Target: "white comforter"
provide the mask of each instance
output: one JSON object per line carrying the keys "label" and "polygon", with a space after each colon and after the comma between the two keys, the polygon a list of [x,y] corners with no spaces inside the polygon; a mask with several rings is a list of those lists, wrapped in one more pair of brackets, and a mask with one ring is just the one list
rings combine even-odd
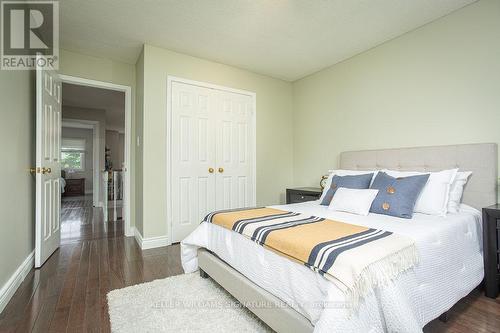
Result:
{"label": "white comforter", "polygon": [[483,264],[481,242],[481,216],[478,211],[463,204],[459,213],[442,217],[417,214],[410,220],[375,214],[362,216],[332,211],[314,201],[294,205],[272,206],[279,209],[307,213],[313,215],[389,231],[412,237],[416,242],[420,258],[419,264],[413,269],[403,274],[393,283],[375,291],[361,302],[359,309],[354,314],[345,307],[345,297],[335,285],[306,267],[274,253],[238,234],[213,224],[203,223],[181,243],[182,264],[186,273],[195,271],[198,267],[197,260],[197,247],[203,247],[209,249],[256,284],[278,297],[311,320],[317,332],[421,332],[424,325],[441,314],[479,285],[483,277]]}

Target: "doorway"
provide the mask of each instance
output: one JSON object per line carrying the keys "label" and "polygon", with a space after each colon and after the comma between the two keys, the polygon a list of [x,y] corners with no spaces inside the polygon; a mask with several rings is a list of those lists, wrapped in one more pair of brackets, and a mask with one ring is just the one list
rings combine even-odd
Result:
{"label": "doorway", "polygon": [[[85,79],[71,76],[61,75],[63,87],[62,92],[63,108],[62,112],[63,120],[63,132],[61,152],[62,165],[67,177],[66,182],[71,182],[73,187],[69,190],[77,192],[63,197],[62,214],[69,216],[77,216],[69,211],[65,212],[65,208],[76,210],[78,203],[83,203],[80,211],[84,214],[78,217],[82,223],[86,223],[85,212],[89,205],[102,209],[103,215],[102,221],[120,221],[123,225],[123,229],[126,236],[133,235],[130,225],[130,176],[129,167],[131,163],[130,149],[131,133],[131,87],[106,82]],[[85,151],[81,152],[84,142],[82,137],[85,133]],[[79,184],[83,184],[84,189],[79,189]],[[90,140],[89,131],[93,134]],[[84,167],[90,163],[89,169]],[[73,237],[79,232],[75,230]]]}

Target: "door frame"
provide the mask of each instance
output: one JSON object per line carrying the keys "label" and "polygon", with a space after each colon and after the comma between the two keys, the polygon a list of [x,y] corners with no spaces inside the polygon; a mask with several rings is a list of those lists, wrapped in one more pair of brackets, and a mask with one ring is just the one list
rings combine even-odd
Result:
{"label": "door frame", "polygon": [[256,142],[257,138],[256,127],[257,129],[256,116],[257,111],[256,108],[256,93],[250,91],[223,86],[215,84],[167,75],[166,114],[166,154],[167,158],[166,173],[166,187],[167,191],[166,195],[167,219],[167,241],[170,246],[172,243],[172,231],[173,227],[172,214],[172,165],[171,146],[173,141],[171,136],[172,114],[172,83],[177,82],[212,89],[228,92],[236,93],[252,97],[252,110],[251,115],[252,129],[249,131],[253,137],[250,141],[252,147],[249,153],[253,160],[252,162],[253,194],[251,200],[253,205],[256,206],[256,194],[257,190],[256,185],[256,161],[257,157],[256,152]]}
{"label": "door frame", "polygon": [[[68,83],[78,85],[98,88],[123,92],[125,93],[125,149],[124,153],[125,171],[124,197],[123,199],[125,208],[123,217],[124,223],[125,236],[129,237],[134,235],[131,225],[131,192],[130,183],[131,185],[130,176],[131,170],[130,170],[132,163],[130,151],[131,147],[131,140],[132,130],[131,123],[132,91],[131,86],[115,84],[110,82],[93,80],[74,76],[60,74],[60,77],[63,83]],[[98,170],[99,174],[98,180],[100,181],[101,177],[100,174],[102,170]],[[61,92],[64,96],[64,91]]]}
{"label": "door frame", "polygon": [[67,118],[62,119],[62,127],[72,128],[76,128],[91,129],[92,131],[93,144],[92,149],[93,182],[93,205],[96,207],[102,207],[103,203],[99,201],[100,185],[99,179],[100,175],[100,159],[99,152],[100,140],[99,136],[100,130],[99,122],[97,121],[77,119]]}

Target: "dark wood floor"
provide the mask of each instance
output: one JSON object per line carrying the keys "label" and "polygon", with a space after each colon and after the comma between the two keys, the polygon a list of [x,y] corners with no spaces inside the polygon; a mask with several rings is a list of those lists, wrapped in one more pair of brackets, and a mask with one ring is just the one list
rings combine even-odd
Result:
{"label": "dark wood floor", "polygon": [[49,259],[41,269],[31,271],[0,316],[0,332],[110,332],[106,295],[110,290],[183,273],[180,262],[179,245],[141,251],[133,238],[124,237],[123,222],[102,222],[102,209],[94,208],[87,200],[63,202],[61,213],[61,247]]}
{"label": "dark wood floor", "polygon": [[[106,295],[110,290],[183,273],[182,272],[178,245],[141,251],[134,239],[124,237],[122,222],[103,222],[101,210],[92,207],[86,199],[79,202],[64,203],[62,209],[62,245],[41,269],[31,271],[0,316],[0,332],[110,332]],[[439,332],[467,333],[478,332],[500,332],[500,299],[492,300],[484,297],[480,291],[475,291],[450,310],[450,320],[446,324],[436,320],[425,326],[424,333]]]}

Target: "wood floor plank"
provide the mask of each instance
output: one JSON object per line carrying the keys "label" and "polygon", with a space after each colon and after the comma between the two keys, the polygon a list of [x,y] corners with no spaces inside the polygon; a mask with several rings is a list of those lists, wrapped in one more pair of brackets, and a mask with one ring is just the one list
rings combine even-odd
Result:
{"label": "wood floor plank", "polygon": [[54,255],[53,262],[57,263],[54,270],[47,274],[47,289],[45,298],[32,331],[35,332],[47,332],[50,326],[64,282],[64,278],[68,269],[71,252],[71,248],[67,247],[61,247]]}
{"label": "wood floor plank", "polygon": [[108,332],[111,330],[109,320],[107,298],[107,294],[111,289],[111,284],[109,270],[109,258],[107,250],[107,240],[100,240],[96,243],[98,244],[99,262],[99,297],[100,315],[101,332]]}
{"label": "wood floor plank", "polygon": [[100,307],[99,296],[100,292],[99,283],[99,256],[97,242],[95,240],[90,242],[89,270],[86,288],[85,303],[85,311],[84,332],[98,332],[100,328],[100,322],[101,318],[100,313]]}
{"label": "wood floor plank", "polygon": [[89,268],[90,246],[88,241],[84,241],[82,245],[82,250],[79,268],[78,272],[77,279],[72,298],[71,302],[70,311],[68,322],[68,328],[71,328],[73,332],[78,332],[83,331],[84,326],[85,314],[85,308],[86,290],[88,278]]}
{"label": "wood floor plank", "polygon": [[68,324],[69,315],[71,306],[71,302],[76,284],[82,251],[82,243],[71,246],[73,252],[69,263],[67,273],[66,271],[63,287],[59,296],[58,301],[53,318],[48,332],[65,332]]}

